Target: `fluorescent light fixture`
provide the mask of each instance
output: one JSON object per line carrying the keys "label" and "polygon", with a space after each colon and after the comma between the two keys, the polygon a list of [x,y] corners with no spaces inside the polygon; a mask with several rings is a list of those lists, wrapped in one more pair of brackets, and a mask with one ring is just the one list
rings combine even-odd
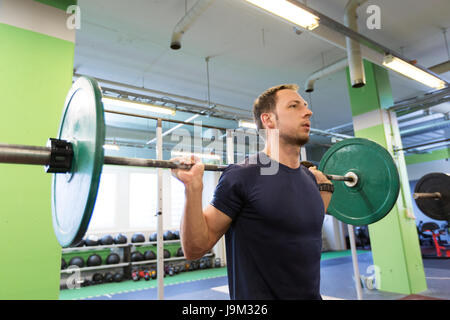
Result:
{"label": "fluorescent light fixture", "polygon": [[200,153],[195,153],[179,151],[173,151],[170,153],[174,156],[189,156],[193,155],[197,157],[205,159],[222,160],[222,157],[219,155],[208,154]]}
{"label": "fluorescent light fixture", "polygon": [[250,128],[250,129],[254,129],[256,130],[257,128],[255,123],[253,122],[248,121],[244,120],[239,120],[239,127]]}
{"label": "fluorescent light fixture", "polygon": [[308,30],[312,30],[316,28],[319,24],[319,17],[299,7],[292,3],[285,0],[245,0],[248,2],[285,20],[286,20]]}
{"label": "fluorescent light fixture", "polygon": [[403,75],[419,82],[432,88],[439,89],[445,88],[446,84],[444,81],[418,68],[413,65],[402,60],[390,54],[384,56],[383,65]]}
{"label": "fluorescent light fixture", "polygon": [[102,97],[103,104],[117,107],[130,108],[142,111],[149,112],[159,113],[171,115],[175,115],[175,110],[167,107],[160,106],[134,101],[119,98],[107,97]]}
{"label": "fluorescent light fixture", "polygon": [[116,144],[106,144],[102,146],[104,147],[103,148],[108,150],[112,150],[119,151],[120,149],[118,145]]}

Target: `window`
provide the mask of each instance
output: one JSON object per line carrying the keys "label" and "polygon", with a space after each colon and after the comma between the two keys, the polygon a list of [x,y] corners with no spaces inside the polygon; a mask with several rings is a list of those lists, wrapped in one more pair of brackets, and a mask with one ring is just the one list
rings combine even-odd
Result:
{"label": "window", "polygon": [[185,200],[185,189],[184,184],[175,177],[171,176],[170,189],[171,187],[171,201],[170,205],[171,211],[171,228],[175,229],[179,229],[182,215],[184,210]]}
{"label": "window", "polygon": [[130,173],[129,188],[129,227],[134,228],[141,229],[145,228],[156,229],[157,223],[156,215],[157,205],[157,175],[154,173]]}
{"label": "window", "polygon": [[117,179],[117,175],[112,173],[102,173],[97,198],[89,227],[90,230],[109,229],[115,227],[116,195]]}

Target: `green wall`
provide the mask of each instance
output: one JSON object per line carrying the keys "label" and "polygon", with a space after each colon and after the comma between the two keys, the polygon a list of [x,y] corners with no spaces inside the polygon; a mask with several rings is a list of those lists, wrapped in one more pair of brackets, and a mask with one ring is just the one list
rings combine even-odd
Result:
{"label": "green wall", "polygon": [[413,154],[406,156],[405,157],[406,164],[409,165],[417,163],[427,162],[432,161],[450,158],[450,148],[442,148],[444,149],[435,150],[429,153],[419,154]]}
{"label": "green wall", "polygon": [[[74,43],[4,24],[0,24],[0,142],[14,144],[45,145],[48,138],[56,136],[66,94],[71,86],[74,50]],[[1,164],[0,169],[0,196],[2,204],[0,211],[0,241],[2,261],[0,269],[0,299],[58,299],[59,291],[61,249],[53,232],[51,210],[51,175],[46,174],[41,166],[7,165]]]}

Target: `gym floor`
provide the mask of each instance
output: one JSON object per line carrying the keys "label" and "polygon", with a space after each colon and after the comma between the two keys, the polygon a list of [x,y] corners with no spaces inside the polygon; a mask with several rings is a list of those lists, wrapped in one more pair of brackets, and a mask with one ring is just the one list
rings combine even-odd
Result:
{"label": "gym floor", "polygon": [[[164,298],[168,300],[229,300],[226,268],[215,268],[181,273],[172,277],[165,277]],[[356,300],[357,296],[353,280],[353,266],[350,251],[343,251],[339,252],[323,252],[321,266],[321,293],[324,300]],[[157,300],[157,281],[151,280],[147,282],[141,279],[138,283],[130,280],[119,283],[109,283],[72,290],[61,290],[60,300]],[[363,300],[375,300],[422,299],[450,299],[449,283],[450,279],[450,259],[423,259],[428,289],[415,295],[407,295],[385,292],[363,288]],[[368,267],[373,264],[371,252],[358,250],[358,260],[360,273],[365,276]]]}

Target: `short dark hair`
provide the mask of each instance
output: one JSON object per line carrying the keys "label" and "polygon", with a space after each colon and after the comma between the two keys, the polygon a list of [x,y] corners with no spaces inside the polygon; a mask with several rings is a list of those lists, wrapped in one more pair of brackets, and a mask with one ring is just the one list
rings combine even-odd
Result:
{"label": "short dark hair", "polygon": [[262,113],[272,112],[275,111],[276,103],[277,102],[276,97],[276,93],[281,90],[288,89],[298,91],[299,86],[295,84],[282,84],[277,86],[272,87],[264,91],[255,101],[253,105],[253,114],[256,125],[258,130],[263,129],[263,125],[260,117]]}

